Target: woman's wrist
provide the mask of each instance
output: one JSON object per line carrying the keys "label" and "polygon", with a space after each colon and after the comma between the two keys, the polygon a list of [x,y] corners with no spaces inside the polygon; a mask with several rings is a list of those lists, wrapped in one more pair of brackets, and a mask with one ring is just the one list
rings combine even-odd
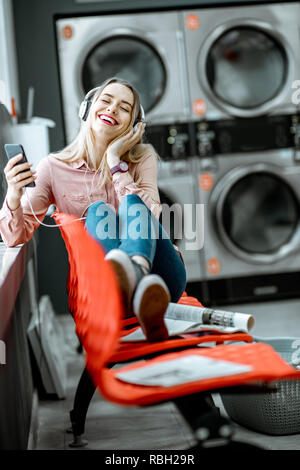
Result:
{"label": "woman's wrist", "polygon": [[16,210],[20,205],[21,199],[21,194],[17,193],[9,188],[8,189],[6,196],[6,201],[8,208],[12,211]]}
{"label": "woman's wrist", "polygon": [[20,205],[20,199],[14,198],[7,196],[6,201],[8,207],[10,211],[15,211]]}
{"label": "woman's wrist", "polygon": [[110,169],[119,164],[117,163],[120,163],[120,158],[116,155],[107,154],[107,161],[108,165],[110,168]]}

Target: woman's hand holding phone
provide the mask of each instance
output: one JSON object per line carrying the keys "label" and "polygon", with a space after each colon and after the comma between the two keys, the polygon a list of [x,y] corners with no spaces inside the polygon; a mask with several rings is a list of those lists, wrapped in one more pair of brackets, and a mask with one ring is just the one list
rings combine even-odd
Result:
{"label": "woman's hand holding phone", "polygon": [[6,180],[8,185],[7,196],[7,203],[10,210],[15,210],[19,207],[22,194],[22,189],[27,185],[32,182],[36,179],[35,172],[30,169],[32,165],[28,162],[22,163],[18,163],[24,158],[23,154],[18,154],[10,159],[4,169]]}
{"label": "woman's hand holding phone", "polygon": [[107,162],[110,168],[116,165],[120,162],[122,156],[132,149],[137,143],[141,141],[142,136],[145,129],[146,124],[142,122],[139,122],[136,127],[136,130],[132,129],[123,136],[118,139],[110,145],[108,146],[107,153]]}

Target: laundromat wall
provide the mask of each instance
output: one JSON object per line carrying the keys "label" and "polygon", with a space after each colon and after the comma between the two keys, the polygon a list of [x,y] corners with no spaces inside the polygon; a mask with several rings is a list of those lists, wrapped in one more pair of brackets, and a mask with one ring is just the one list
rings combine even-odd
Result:
{"label": "laundromat wall", "polygon": [[[194,134],[195,144],[188,151],[195,157],[188,161],[178,158],[162,167],[161,188],[169,203],[176,202],[179,194],[181,203],[199,202],[218,216],[216,220],[212,220],[209,213],[205,214],[205,244],[198,257],[185,252],[191,281],[188,293],[195,295],[207,305],[213,305],[253,300],[254,298],[267,299],[274,297],[297,296],[300,283],[300,257],[297,247],[299,231],[295,230],[290,251],[286,248],[286,242],[280,252],[274,239],[259,248],[262,252],[253,254],[253,244],[257,243],[254,232],[262,229],[254,224],[251,234],[243,233],[243,223],[236,227],[228,222],[243,211],[242,201],[246,198],[255,206],[255,197],[258,180],[260,188],[269,188],[265,193],[260,189],[260,198],[266,201],[264,210],[269,213],[272,208],[272,195],[282,189],[284,195],[279,203],[280,213],[275,221],[270,222],[270,227],[282,224],[286,230],[281,230],[280,235],[283,241],[289,238],[288,229],[298,224],[299,208],[298,190],[299,172],[294,151],[294,139],[290,132],[291,127],[297,128],[295,118],[298,111],[279,106],[277,115],[265,121],[259,117],[252,119],[242,113],[234,119],[228,119],[229,107],[223,114],[211,109],[211,120],[198,123],[194,116],[190,124],[180,123],[175,132]],[[59,19],[80,17],[148,12],[169,12],[179,10],[205,9],[275,4],[284,2],[268,1],[227,1],[137,0],[114,1],[94,0],[13,0],[20,88],[21,112],[20,119],[25,118],[28,89],[34,86],[35,92],[34,115],[52,119],[57,126],[49,130],[51,152],[58,150],[68,141],[63,111],[63,91],[60,84],[60,67],[57,55],[56,23]],[[57,313],[68,311],[68,304],[65,286],[68,272],[67,257],[63,242],[57,230],[39,227],[39,294],[50,294]],[[197,87],[190,77],[189,90],[195,91],[194,102],[199,107],[203,104],[197,101]],[[241,231],[241,247],[231,242]],[[199,176],[199,186],[195,189],[192,179],[195,174]],[[232,240],[224,233],[224,225],[228,231],[232,230]],[[212,183],[216,185],[216,191],[211,193],[207,190]],[[283,19],[277,18],[278,23],[283,31],[285,26]],[[211,143],[209,135],[223,136]],[[245,139],[249,134],[256,137],[252,143]],[[193,57],[189,55],[186,59],[188,68]],[[299,41],[300,17],[296,35]],[[222,214],[226,214],[228,220],[223,224]],[[197,266],[201,265],[206,267],[197,273]],[[246,165],[237,173],[242,161]],[[151,134],[155,142],[155,126]],[[206,158],[198,158],[203,150]],[[274,135],[281,136],[281,140],[274,140]],[[239,180],[246,181],[247,185],[240,185]],[[236,198],[242,203],[239,207],[235,202]],[[287,34],[293,34],[286,25]],[[284,182],[279,181],[284,175]],[[250,193],[245,193],[245,186]],[[256,180],[257,173],[260,179]]]}

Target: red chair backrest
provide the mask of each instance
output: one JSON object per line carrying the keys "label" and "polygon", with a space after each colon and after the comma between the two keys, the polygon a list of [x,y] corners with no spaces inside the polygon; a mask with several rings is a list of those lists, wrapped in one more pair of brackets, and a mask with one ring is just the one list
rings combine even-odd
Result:
{"label": "red chair backrest", "polygon": [[123,309],[120,292],[114,272],[109,263],[103,262],[105,254],[102,248],[86,231],[83,223],[71,215],[55,212],[53,217],[57,224],[61,224],[60,229],[65,242],[69,257],[69,274],[68,287],[71,300],[71,308],[76,325],[76,331],[85,348],[87,366],[92,376],[96,377],[110,356],[118,345],[121,328],[121,320],[123,316]]}

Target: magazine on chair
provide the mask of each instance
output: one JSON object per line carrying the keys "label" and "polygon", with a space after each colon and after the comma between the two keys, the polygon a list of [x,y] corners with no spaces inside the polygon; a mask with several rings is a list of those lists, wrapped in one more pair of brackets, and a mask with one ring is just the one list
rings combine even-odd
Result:
{"label": "magazine on chair", "polygon": [[[218,310],[207,308],[174,303],[170,303],[165,314],[165,323],[170,337],[173,336],[204,331],[224,332],[228,333],[243,332],[248,333],[250,329],[254,327],[254,316],[242,313]],[[122,342],[141,341],[145,341],[145,335],[140,327],[132,333],[122,338]]]}

